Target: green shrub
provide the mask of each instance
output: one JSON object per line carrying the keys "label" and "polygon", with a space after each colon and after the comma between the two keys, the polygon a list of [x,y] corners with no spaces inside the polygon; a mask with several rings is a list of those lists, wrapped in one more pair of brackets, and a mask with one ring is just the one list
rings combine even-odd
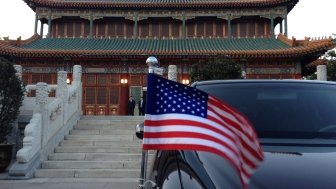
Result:
{"label": "green shrub", "polygon": [[19,114],[19,109],[21,106],[24,95],[24,91],[21,80],[16,76],[16,71],[12,63],[7,60],[3,58],[0,58],[0,143],[6,142],[7,136],[11,133],[12,129],[12,124],[17,118]]}
{"label": "green shrub", "polygon": [[237,63],[228,58],[216,57],[214,59],[210,59],[210,61],[202,64],[202,63],[195,64],[192,66],[191,75],[191,82],[206,80],[229,79],[238,79],[242,77],[242,71],[241,66]]}

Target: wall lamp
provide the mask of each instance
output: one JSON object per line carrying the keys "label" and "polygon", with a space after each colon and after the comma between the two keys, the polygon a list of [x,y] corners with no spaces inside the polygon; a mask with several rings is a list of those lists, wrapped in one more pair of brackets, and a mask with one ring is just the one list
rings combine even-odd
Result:
{"label": "wall lamp", "polygon": [[182,82],[183,84],[188,85],[190,83],[189,79],[183,79]]}
{"label": "wall lamp", "polygon": [[128,80],[126,79],[122,79],[120,80],[121,84],[127,84],[128,82]]}

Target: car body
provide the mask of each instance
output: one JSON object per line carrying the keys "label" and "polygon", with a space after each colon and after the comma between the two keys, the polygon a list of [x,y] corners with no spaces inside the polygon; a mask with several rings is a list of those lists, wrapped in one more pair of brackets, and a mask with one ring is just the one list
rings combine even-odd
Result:
{"label": "car body", "polygon": [[[300,188],[311,189],[336,189],[336,183],[336,82],[298,80],[218,80],[212,81],[195,82],[192,86],[219,98],[232,106],[242,113],[250,120],[256,131],[261,143],[265,158],[263,162],[252,177],[248,189],[296,189]],[[239,177],[228,161],[214,154],[206,152],[182,150],[183,151],[157,151],[151,163],[150,173],[148,179],[155,183],[155,187],[151,185],[145,188],[175,189],[180,188],[204,188],[208,189],[215,188],[236,189],[241,188]]]}

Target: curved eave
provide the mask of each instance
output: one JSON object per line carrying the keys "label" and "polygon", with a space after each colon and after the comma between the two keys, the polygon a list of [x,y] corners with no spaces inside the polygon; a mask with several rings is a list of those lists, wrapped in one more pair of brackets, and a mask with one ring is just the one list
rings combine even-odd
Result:
{"label": "curved eave", "polygon": [[120,2],[102,1],[90,2],[82,1],[66,1],[44,0],[24,0],[34,11],[36,7],[43,7],[63,9],[67,9],[71,8],[76,9],[164,9],[168,8],[181,9],[195,9],[193,8],[202,9],[218,9],[216,8],[229,9],[249,8],[272,7],[281,6],[286,5],[288,8],[288,12],[294,7],[299,0],[248,0],[234,1],[228,2],[223,0],[221,1],[213,2],[209,1],[189,2],[176,3],[174,2],[159,2],[147,1],[145,0],[141,2],[136,1],[132,2],[128,1],[126,2],[118,1]]}
{"label": "curved eave", "polygon": [[142,55],[171,56],[187,55],[190,56],[207,56],[224,54],[229,56],[233,58],[286,58],[301,57],[310,54],[322,53],[332,48],[335,46],[333,42],[326,42],[316,43],[312,45],[301,47],[293,47],[285,49],[269,50],[190,50],[180,51],[158,50],[91,50],[64,50],[42,49],[26,49],[6,44],[0,42],[0,55],[5,55],[13,57],[25,58],[42,57],[50,58],[71,57],[83,57],[83,55],[89,55],[109,57],[121,56]]}

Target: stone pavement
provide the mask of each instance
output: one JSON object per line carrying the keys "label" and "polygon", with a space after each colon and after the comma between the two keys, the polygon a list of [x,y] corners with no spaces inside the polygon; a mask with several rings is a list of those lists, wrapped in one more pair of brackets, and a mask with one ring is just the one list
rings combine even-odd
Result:
{"label": "stone pavement", "polygon": [[36,178],[28,180],[0,180],[0,188],[3,189],[138,189],[138,179],[121,179],[123,178],[116,179],[106,178],[91,178],[87,179],[83,178],[43,178]]}

